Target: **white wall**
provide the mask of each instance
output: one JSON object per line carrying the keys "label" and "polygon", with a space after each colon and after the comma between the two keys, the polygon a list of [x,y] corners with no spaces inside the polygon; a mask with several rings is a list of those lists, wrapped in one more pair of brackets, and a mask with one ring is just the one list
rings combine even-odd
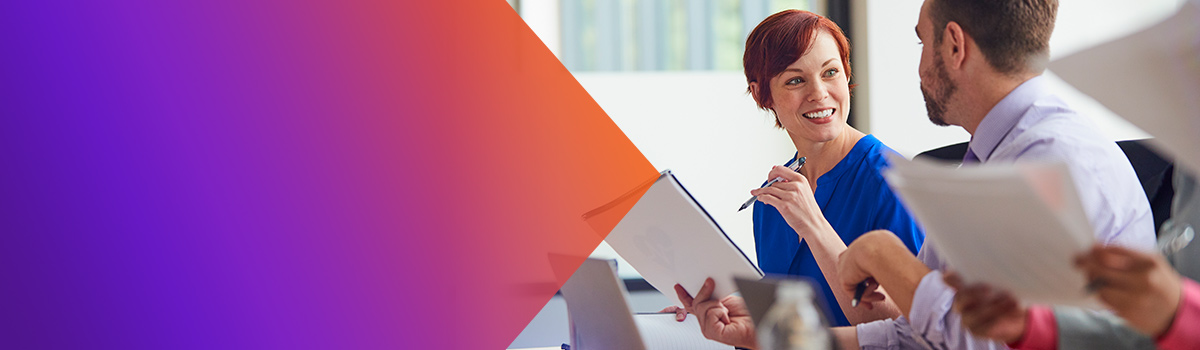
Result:
{"label": "white wall", "polygon": [[[870,52],[866,60],[866,72],[859,76],[860,89],[865,89],[869,99],[866,108],[857,108],[859,118],[868,117],[869,130],[884,142],[906,156],[912,156],[922,151],[969,139],[969,135],[959,127],[939,127],[929,124],[920,92],[917,72],[920,50],[914,29],[923,0],[859,0],[854,4],[858,9],[866,8],[866,37],[855,37],[856,49]],[[1150,25],[1174,12],[1181,2],[1177,0],[1061,0],[1056,28],[1051,40],[1052,59],[1128,34]],[[1147,135],[1109,111],[1090,98],[1078,92],[1050,74],[1055,89],[1075,107],[1095,119],[1104,133],[1115,140],[1143,138]],[[864,63],[860,58],[855,64],[856,73]]]}
{"label": "white wall", "polygon": [[561,60],[561,41],[559,28],[560,24],[559,11],[559,0],[521,0],[521,6],[519,14],[523,20],[538,36],[541,41]]}

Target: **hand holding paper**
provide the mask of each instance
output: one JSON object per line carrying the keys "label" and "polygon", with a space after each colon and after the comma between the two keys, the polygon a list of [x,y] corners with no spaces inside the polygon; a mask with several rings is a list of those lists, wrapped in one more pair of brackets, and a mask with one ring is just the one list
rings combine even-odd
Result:
{"label": "hand holding paper", "polygon": [[996,289],[985,283],[967,285],[958,274],[949,271],[943,276],[946,284],[956,290],[953,306],[954,310],[961,315],[963,325],[975,335],[1007,343],[1015,342],[1024,336],[1026,325],[1028,309],[1021,306],[1019,301],[1009,292]]}
{"label": "hand holding paper", "polygon": [[705,337],[720,342],[746,348],[758,348],[755,328],[748,309],[741,297],[731,295],[720,299],[714,299],[712,293],[716,283],[711,279],[707,279],[701,288],[695,292],[695,298],[680,285],[674,286],[680,302],[684,304],[689,313],[695,314]]}
{"label": "hand holding paper", "polygon": [[934,245],[949,266],[953,266],[967,283],[982,281],[1012,292],[1017,297],[1028,302],[1085,306],[1095,306],[1086,293],[1084,276],[1073,266],[1072,257],[1090,248],[1094,241],[1093,232],[1084,212],[1067,168],[1062,164],[1018,164],[988,165],[957,169],[920,161],[907,161],[897,156],[891,159],[892,166],[884,177],[926,229],[928,242]]}

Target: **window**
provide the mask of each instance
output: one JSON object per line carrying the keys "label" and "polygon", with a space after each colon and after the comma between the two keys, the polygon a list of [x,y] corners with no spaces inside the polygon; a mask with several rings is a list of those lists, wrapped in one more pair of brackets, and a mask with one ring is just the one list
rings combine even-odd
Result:
{"label": "window", "polygon": [[[811,9],[816,1],[804,0],[558,0],[558,7],[560,43],[557,52],[567,68],[574,72],[598,71],[741,70],[741,61],[745,38],[754,27],[768,15],[787,8]],[[519,3],[524,6],[531,1]]]}

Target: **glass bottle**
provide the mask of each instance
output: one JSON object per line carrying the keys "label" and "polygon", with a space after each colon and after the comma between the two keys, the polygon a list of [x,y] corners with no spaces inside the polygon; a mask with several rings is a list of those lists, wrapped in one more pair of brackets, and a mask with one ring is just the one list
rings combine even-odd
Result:
{"label": "glass bottle", "polygon": [[824,350],[832,348],[831,337],[826,323],[822,317],[815,302],[815,294],[809,282],[785,280],[779,282],[776,293],[776,300],[768,310],[757,330],[757,336],[760,347],[764,350]]}

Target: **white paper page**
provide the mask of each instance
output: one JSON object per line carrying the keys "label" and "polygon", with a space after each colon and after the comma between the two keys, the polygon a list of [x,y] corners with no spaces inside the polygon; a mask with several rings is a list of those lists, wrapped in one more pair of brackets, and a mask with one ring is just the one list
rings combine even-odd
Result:
{"label": "white paper page", "polygon": [[920,161],[909,161],[896,157],[891,160],[892,166],[885,174],[889,184],[924,227],[928,240],[950,268],[959,272],[969,282],[982,281],[1011,291],[1020,299],[1027,302],[1083,306],[1095,306],[1084,291],[1086,282],[1084,276],[1073,267],[1072,257],[1089,248],[1094,241],[1093,234],[1079,201],[1065,164],[986,165],[957,169]]}
{"label": "white paper page", "polygon": [[1080,91],[1092,97],[1109,109],[1155,137],[1155,145],[1166,150],[1178,163],[1183,164],[1194,173],[1200,173],[1200,127],[1200,0],[1184,3],[1175,15],[1148,29],[1071,55],[1051,62],[1048,69]]}
{"label": "white paper page", "polygon": [[634,316],[648,350],[732,350],[732,346],[704,338],[696,317],[690,314],[684,322],[675,321],[675,313],[653,313],[651,314],[638,314]]}
{"label": "white paper page", "polygon": [[736,292],[733,276],[762,277],[761,273],[737,247],[729,240],[703,210],[668,172],[647,190],[605,239],[611,247],[654,287],[672,301],[678,300],[673,286],[678,283],[694,296],[706,278],[711,277],[717,282],[713,298],[720,298]]}

